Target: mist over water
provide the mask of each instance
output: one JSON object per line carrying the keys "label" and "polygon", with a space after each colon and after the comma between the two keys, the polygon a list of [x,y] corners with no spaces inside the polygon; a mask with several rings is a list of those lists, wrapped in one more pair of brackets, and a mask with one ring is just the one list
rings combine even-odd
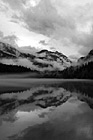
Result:
{"label": "mist over water", "polygon": [[31,80],[21,79],[17,81],[16,79],[10,79],[10,83],[9,84],[9,80],[3,80],[1,84],[0,82],[0,139],[3,140],[58,140],[92,140],[93,138],[93,86],[93,82],[91,81],[85,81],[79,80],[81,81],[73,80],[51,80],[53,79],[45,80],[37,80],[33,79],[31,82]]}

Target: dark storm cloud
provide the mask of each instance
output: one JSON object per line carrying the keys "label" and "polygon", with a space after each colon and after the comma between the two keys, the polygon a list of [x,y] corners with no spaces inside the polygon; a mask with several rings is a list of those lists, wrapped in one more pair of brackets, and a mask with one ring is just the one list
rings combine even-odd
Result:
{"label": "dark storm cloud", "polygon": [[[60,49],[62,46],[62,45],[69,48],[70,50],[71,46],[70,46],[71,44],[75,48],[78,53],[83,55],[87,53],[87,51],[93,49],[93,45],[92,47],[93,41],[93,34],[92,32],[88,33],[85,30],[84,32],[77,30],[77,27],[79,24],[82,25],[80,28],[84,28],[83,27],[84,24],[86,30],[87,27],[85,26],[87,23],[88,22],[93,23],[92,17],[93,9],[93,5],[91,4],[85,3],[85,5],[79,0],[79,4],[81,4],[81,6],[77,6],[76,5],[78,5],[78,0],[75,4],[74,2],[75,6],[77,7],[72,6],[71,8],[71,4],[73,5],[73,0],[68,1],[69,0],[63,1],[65,0],[36,0],[34,1],[39,1],[38,4],[33,7],[30,2],[32,1],[30,0],[1,0],[4,2],[8,4],[10,8],[14,11],[12,14],[11,22],[18,23],[22,22],[25,28],[31,31],[35,32],[39,34],[42,34],[50,38],[51,42],[49,43],[52,44],[53,40],[55,40],[59,42],[58,44],[60,44]],[[44,45],[46,45],[46,43],[44,42],[40,42]],[[55,48],[59,47],[57,46],[51,46]],[[80,47],[80,50],[77,49]]]}
{"label": "dark storm cloud", "polygon": [[[3,0],[9,4],[11,8],[15,10],[15,12],[18,12],[19,10],[20,16],[21,17],[15,16],[13,14],[12,18],[15,19],[16,19],[20,18],[21,20],[21,21],[25,22],[26,26],[30,31],[34,31],[48,36],[52,36],[50,35],[53,34],[57,28],[64,27],[74,28],[74,26],[73,22],[69,19],[70,20],[61,17],[58,13],[58,12],[54,6],[53,5],[51,1],[52,0],[41,0],[38,5],[34,7],[30,7],[26,9],[25,10],[24,5],[26,8],[26,1],[24,0],[19,0],[15,2],[15,0]],[[28,1],[30,0],[26,0]]]}
{"label": "dark storm cloud", "polygon": [[[82,46],[82,47],[79,51],[79,53],[83,54],[81,55],[86,55],[88,51],[92,50],[93,48],[93,33],[89,34],[84,34],[81,36],[82,35],[78,35],[78,39],[77,37],[73,37],[72,40],[72,42],[76,44],[78,46]],[[93,32],[93,31],[92,30],[92,32]]]}

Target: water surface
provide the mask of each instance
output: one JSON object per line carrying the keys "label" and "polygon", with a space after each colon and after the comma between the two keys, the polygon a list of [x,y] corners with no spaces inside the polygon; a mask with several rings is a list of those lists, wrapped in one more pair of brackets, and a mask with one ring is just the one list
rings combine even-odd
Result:
{"label": "water surface", "polygon": [[88,80],[89,81],[79,80],[81,81],[73,80],[57,80],[50,79],[48,80],[44,79],[44,80],[40,79],[40,80],[22,79],[17,80],[15,79],[3,79],[1,84],[0,82],[0,117],[0,140],[55,140],[93,140],[93,82]]}

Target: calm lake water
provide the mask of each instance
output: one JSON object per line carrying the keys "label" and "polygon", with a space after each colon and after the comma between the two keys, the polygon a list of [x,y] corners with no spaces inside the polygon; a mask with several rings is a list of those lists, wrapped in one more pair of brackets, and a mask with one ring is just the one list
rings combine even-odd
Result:
{"label": "calm lake water", "polygon": [[46,79],[0,79],[0,140],[93,140],[93,81],[77,80],[66,80]]}

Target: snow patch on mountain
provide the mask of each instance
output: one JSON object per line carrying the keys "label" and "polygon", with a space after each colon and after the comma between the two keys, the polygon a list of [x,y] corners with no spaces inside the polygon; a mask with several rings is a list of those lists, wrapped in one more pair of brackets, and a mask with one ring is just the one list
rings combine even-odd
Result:
{"label": "snow patch on mountain", "polygon": [[[45,71],[62,70],[66,68],[71,66],[72,62],[64,55],[63,54],[56,51],[57,52],[53,52],[46,50],[42,50],[38,52],[32,53],[27,53],[26,51],[22,52],[21,50],[14,48],[10,45],[5,43],[0,42],[0,62],[4,64],[11,65],[17,65],[26,67],[32,69],[32,70]],[[29,50],[29,47],[28,48]]]}
{"label": "snow patch on mountain", "polygon": [[83,57],[80,58],[77,63],[79,64],[77,65],[80,65],[88,63],[93,61],[93,50],[91,50],[88,54],[87,56]]}

